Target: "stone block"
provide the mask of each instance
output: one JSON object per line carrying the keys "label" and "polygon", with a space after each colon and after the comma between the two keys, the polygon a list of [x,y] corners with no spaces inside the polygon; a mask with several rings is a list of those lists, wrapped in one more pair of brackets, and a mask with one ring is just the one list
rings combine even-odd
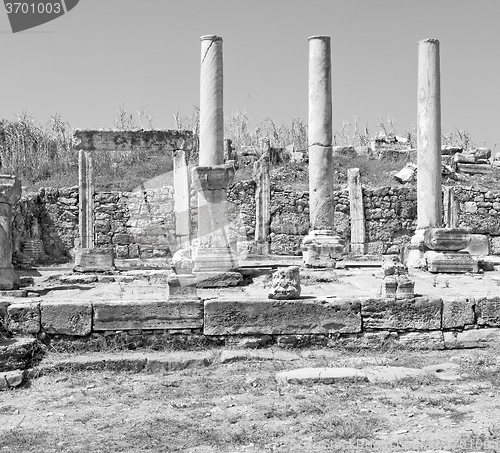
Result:
{"label": "stone block", "polygon": [[10,304],[7,310],[8,316],[8,330],[14,333],[29,334],[36,334],[40,332],[41,324],[40,307],[40,303],[34,302],[27,302],[23,303]]}
{"label": "stone block", "polygon": [[31,364],[39,349],[39,343],[35,338],[17,337],[12,338],[0,338],[0,372],[26,368]]}
{"label": "stone block", "polygon": [[238,272],[228,271],[223,272],[194,272],[197,282],[197,287],[202,288],[213,288],[228,287],[237,286],[243,279],[242,275]]}
{"label": "stone block", "polygon": [[456,163],[467,164],[476,164],[478,158],[475,154],[471,153],[456,153],[454,156],[454,160]]}
{"label": "stone block", "polygon": [[425,230],[424,235],[424,240],[425,246],[432,250],[443,251],[457,251],[463,249],[469,245],[471,238],[470,231],[467,229],[445,228],[430,228]]}
{"label": "stone block", "polygon": [[425,253],[425,257],[428,271],[434,273],[478,273],[478,263],[476,259],[466,252],[443,252],[429,251]]}
{"label": "stone block", "polygon": [[40,304],[41,316],[41,326],[44,331],[51,334],[56,334],[80,336],[85,336],[91,334],[92,320],[92,306],[91,302],[73,301],[69,302],[43,302]]}
{"label": "stone block", "polygon": [[442,300],[438,298],[422,297],[417,297],[414,299],[394,300],[388,299],[365,299],[361,305],[361,313],[364,329],[403,330],[432,330],[441,328]]}
{"label": "stone block", "polygon": [[484,147],[480,147],[472,150],[472,153],[479,159],[488,159],[490,158],[492,153],[491,150],[491,149]]}
{"label": "stone block", "polygon": [[443,332],[439,330],[427,331],[399,332],[398,337],[399,344],[405,347],[413,349],[431,349],[429,350],[444,349],[444,341]]}
{"label": "stone block", "polygon": [[361,331],[360,299],[342,299],[314,300],[310,299],[288,300],[273,300],[256,298],[243,300],[227,299],[209,300],[205,301],[204,329],[204,335],[231,335],[236,334],[253,335],[266,334],[270,335],[291,334],[357,333]]}
{"label": "stone block", "polygon": [[476,300],[476,306],[475,308],[477,320],[477,324],[481,326],[500,327],[500,297],[484,297]]}
{"label": "stone block", "polygon": [[489,347],[491,344],[500,343],[500,328],[483,328],[481,329],[473,329],[460,332],[443,332],[445,347],[450,348],[454,348]]}
{"label": "stone block", "polygon": [[491,165],[487,164],[476,164],[458,163],[457,165],[457,169],[459,172],[471,174],[486,174],[491,172]]}
{"label": "stone block", "polygon": [[485,256],[489,255],[489,241],[487,235],[477,234],[470,234],[470,241],[468,246],[463,250],[474,256]]}
{"label": "stone block", "polygon": [[275,376],[277,383],[300,384],[318,383],[329,384],[340,382],[366,381],[367,377],[363,370],[346,367],[339,367],[335,368],[304,368],[287,371],[278,372]]}
{"label": "stone block", "polygon": [[341,238],[329,230],[319,230],[315,231],[310,231],[308,235],[304,238],[302,245],[304,265],[308,267],[335,267],[335,262],[341,258],[345,251],[345,247]]}
{"label": "stone block", "polygon": [[169,294],[168,296],[169,300],[177,299],[190,300],[197,300],[197,283],[195,275],[183,274],[179,274],[171,273],[168,277],[167,282],[169,289]]}
{"label": "stone block", "polygon": [[475,299],[468,297],[459,297],[451,299],[447,298],[443,300],[442,327],[443,329],[458,328],[462,328],[465,326],[474,324],[474,313]]}
{"label": "stone block", "polygon": [[125,301],[93,302],[93,331],[113,330],[160,329],[184,329],[201,328],[203,324],[203,301],[188,301],[176,300],[170,301],[148,300],[123,300]]}
{"label": "stone block", "polygon": [[300,274],[300,268],[297,266],[290,266],[286,268],[276,270],[272,276],[272,282],[269,294],[269,299],[286,300],[299,298],[301,293]]}
{"label": "stone block", "polygon": [[500,236],[491,236],[490,239],[490,244],[491,248],[490,253],[494,255],[500,255]]}
{"label": "stone block", "polygon": [[75,258],[75,264],[73,269],[78,272],[111,272],[115,270],[114,261],[114,255],[113,250],[81,249],[77,251]]}

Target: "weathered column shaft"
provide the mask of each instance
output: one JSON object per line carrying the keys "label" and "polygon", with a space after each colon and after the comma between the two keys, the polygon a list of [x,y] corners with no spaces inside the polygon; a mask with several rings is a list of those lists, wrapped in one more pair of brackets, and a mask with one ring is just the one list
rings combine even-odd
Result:
{"label": "weathered column shaft", "polygon": [[93,169],[92,156],[91,151],[79,150],[79,225],[80,243],[82,249],[94,249],[94,242],[94,192]]}
{"label": "weathered column shaft", "polygon": [[267,255],[270,251],[270,246],[269,242],[270,238],[270,194],[271,190],[270,183],[270,155],[268,150],[253,164],[253,178],[256,183],[255,197],[256,207],[256,220],[255,233],[256,253],[262,255]]}
{"label": "weathered column shaft", "polygon": [[190,215],[190,194],[188,170],[185,151],[181,150],[175,150],[174,155],[173,169],[174,175],[174,206],[176,226],[176,233],[178,244],[180,248],[189,248],[190,232],[191,228]]}
{"label": "weathered column shaft", "polygon": [[333,167],[332,144],[332,109],[331,86],[331,61],[330,38],[326,36],[314,36],[309,38],[309,110],[308,141],[309,163],[309,197],[311,230],[331,230],[333,226]]}
{"label": "weathered column shaft", "polygon": [[440,93],[440,66],[439,41],[435,39],[426,39],[418,42],[418,107],[417,130],[417,229],[422,229],[442,226],[441,163],[441,116]]}
{"label": "weathered column shaft", "polygon": [[347,173],[348,181],[348,186],[350,205],[351,240],[351,253],[359,255],[363,255],[365,251],[365,222],[363,201],[361,180],[359,168],[350,168]]}
{"label": "weathered column shaft", "polygon": [[201,67],[200,90],[200,107],[199,166],[207,166],[220,165],[224,163],[224,128],[223,105],[223,63],[222,38],[216,36],[210,35],[201,37]]}

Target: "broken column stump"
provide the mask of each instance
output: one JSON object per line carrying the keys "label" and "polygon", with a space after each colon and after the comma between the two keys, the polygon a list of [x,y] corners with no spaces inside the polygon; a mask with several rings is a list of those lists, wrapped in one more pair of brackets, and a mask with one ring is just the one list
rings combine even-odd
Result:
{"label": "broken column stump", "polygon": [[282,300],[295,299],[299,298],[301,293],[300,276],[300,268],[297,266],[290,266],[290,267],[279,269],[272,275],[272,285],[268,297],[270,299]]}

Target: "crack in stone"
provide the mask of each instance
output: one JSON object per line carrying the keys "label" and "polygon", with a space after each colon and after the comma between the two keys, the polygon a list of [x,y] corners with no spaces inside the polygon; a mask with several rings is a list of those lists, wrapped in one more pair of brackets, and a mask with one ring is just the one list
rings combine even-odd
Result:
{"label": "crack in stone", "polygon": [[202,59],[202,64],[203,64],[211,48],[215,42],[215,40],[212,40],[205,53]]}
{"label": "crack in stone", "polygon": [[316,143],[313,143],[307,146],[309,147],[309,148],[313,146],[319,146],[327,148],[328,147],[332,147],[332,144],[325,144],[318,142],[314,142]]}

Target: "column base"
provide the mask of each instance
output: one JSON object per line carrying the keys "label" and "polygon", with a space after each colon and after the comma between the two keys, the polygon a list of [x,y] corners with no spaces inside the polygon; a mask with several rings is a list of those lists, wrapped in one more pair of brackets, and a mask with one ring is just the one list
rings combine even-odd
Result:
{"label": "column base", "polygon": [[425,256],[428,271],[434,273],[478,273],[478,261],[467,252],[458,252],[436,251],[426,251]]}
{"label": "column base", "polygon": [[332,230],[312,230],[304,239],[302,245],[304,266],[309,267],[334,268],[336,261],[341,259],[345,249],[342,239],[338,236],[334,234]]}
{"label": "column base", "polygon": [[204,288],[237,286],[243,279],[240,273],[235,271],[239,266],[237,255],[230,247],[226,248],[197,248],[193,250],[192,256],[194,263],[193,273],[196,277],[197,287]]}
{"label": "column base", "polygon": [[20,285],[20,278],[16,273],[13,268],[0,268],[0,290],[15,290],[19,289]]}

